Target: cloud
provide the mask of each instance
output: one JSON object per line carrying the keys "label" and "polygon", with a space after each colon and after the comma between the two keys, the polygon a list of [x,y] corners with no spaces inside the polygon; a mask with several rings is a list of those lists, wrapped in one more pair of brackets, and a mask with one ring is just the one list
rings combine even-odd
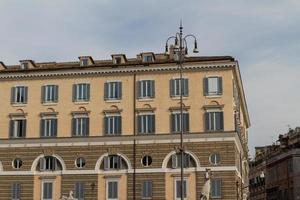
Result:
{"label": "cloud", "polygon": [[98,59],[106,59],[113,53],[125,53],[131,57],[142,51],[149,51],[162,52],[166,38],[177,31],[180,19],[183,20],[185,33],[192,33],[197,36],[201,55],[231,55],[239,60],[252,123],[252,127],[249,131],[250,148],[253,152],[253,146],[271,143],[271,138],[275,139],[278,134],[287,131],[287,125],[294,127],[300,125],[298,103],[300,94],[297,90],[300,83],[298,76],[300,75],[299,61],[300,43],[299,37],[300,29],[300,16],[299,18],[300,4],[298,0],[258,0],[246,1],[236,0],[228,1],[214,0],[208,1],[190,0],[185,2],[177,0],[153,1],[80,0],[0,0],[0,7],[0,59],[8,64],[14,64],[22,59],[29,58],[39,61],[57,61],[76,60],[78,55],[90,55]]}

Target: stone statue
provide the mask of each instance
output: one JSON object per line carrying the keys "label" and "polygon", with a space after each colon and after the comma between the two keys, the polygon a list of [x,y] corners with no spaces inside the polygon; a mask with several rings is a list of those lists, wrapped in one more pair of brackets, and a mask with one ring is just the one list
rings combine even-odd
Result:
{"label": "stone statue", "polygon": [[69,193],[69,196],[66,196],[64,194],[60,200],[78,200],[78,199],[73,197],[73,192],[72,189]]}
{"label": "stone statue", "polygon": [[209,200],[210,196],[210,189],[211,185],[210,174],[210,170],[208,169],[206,169],[205,177],[205,181],[206,180],[201,192],[200,199],[203,200]]}

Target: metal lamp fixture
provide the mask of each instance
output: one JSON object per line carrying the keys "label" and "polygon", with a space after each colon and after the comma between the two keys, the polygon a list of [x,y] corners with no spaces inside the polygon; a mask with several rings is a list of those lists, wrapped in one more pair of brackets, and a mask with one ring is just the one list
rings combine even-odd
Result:
{"label": "metal lamp fixture", "polygon": [[181,200],[184,200],[184,183],[183,185],[184,178],[183,180],[184,174],[184,153],[183,136],[184,132],[183,127],[184,127],[183,118],[183,81],[182,74],[183,68],[184,58],[188,53],[187,40],[185,40],[191,36],[194,40],[194,48],[193,53],[198,53],[199,52],[197,48],[197,41],[195,36],[191,34],[190,34],[183,36],[183,31],[182,22],[180,22],[179,33],[178,32],[173,36],[171,36],[167,39],[165,47],[165,53],[169,53],[169,47],[168,42],[170,39],[174,39],[174,52],[176,56],[175,59],[177,61],[180,75],[180,121],[181,125],[180,136],[180,146],[179,150],[181,157],[180,162],[181,175],[180,173],[181,182],[180,187],[181,185],[181,190],[180,188],[181,194]]}

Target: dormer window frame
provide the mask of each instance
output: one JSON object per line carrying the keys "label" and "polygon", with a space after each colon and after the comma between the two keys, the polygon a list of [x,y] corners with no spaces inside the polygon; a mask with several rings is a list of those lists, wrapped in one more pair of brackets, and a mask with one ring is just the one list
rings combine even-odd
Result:
{"label": "dormer window frame", "polygon": [[113,64],[118,65],[123,64],[127,62],[127,59],[125,54],[115,54],[117,55],[112,55],[112,60]]}
{"label": "dormer window frame", "polygon": [[35,68],[36,66],[33,60],[21,60],[19,61],[20,63],[20,69],[23,70],[30,69],[31,68]]}
{"label": "dormer window frame", "polygon": [[[150,52],[148,53],[141,53],[142,62],[145,63],[151,63],[155,61],[155,57],[154,53]],[[152,59],[147,59],[150,58]]]}
{"label": "dormer window frame", "polygon": [[82,56],[78,57],[79,59],[79,63],[81,67],[84,67],[89,66],[95,64],[93,58],[90,56]]}

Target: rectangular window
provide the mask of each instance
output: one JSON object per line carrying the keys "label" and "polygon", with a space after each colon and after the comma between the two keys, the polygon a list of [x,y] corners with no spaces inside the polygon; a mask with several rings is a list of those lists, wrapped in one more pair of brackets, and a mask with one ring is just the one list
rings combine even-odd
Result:
{"label": "rectangular window", "polygon": [[107,183],[107,192],[106,190],[107,196],[107,200],[118,200],[118,181],[116,180],[108,180]]}
{"label": "rectangular window", "polygon": [[146,199],[150,198],[148,199],[152,198],[152,181],[146,180],[148,181],[143,181],[142,184],[142,198],[148,198]]}
{"label": "rectangular window", "polygon": [[121,125],[122,119],[121,121],[121,116],[106,116],[104,117],[105,129],[105,134],[110,135],[120,135],[121,133],[122,123]]}
{"label": "rectangular window", "polygon": [[[181,180],[176,180],[175,183],[175,190],[176,200],[180,200],[181,198]],[[184,199],[187,199],[187,180],[183,180],[183,195]]]}
{"label": "rectangular window", "polygon": [[155,132],[155,115],[153,114],[146,114],[142,115],[138,115],[138,133],[143,134],[150,134]]}
{"label": "rectangular window", "polygon": [[[173,97],[179,97],[181,94],[181,82],[180,78],[175,78],[177,79],[171,79],[170,82],[170,96]],[[189,96],[188,95],[189,86],[188,85],[188,80],[187,78],[183,78],[182,81],[183,81],[182,86],[183,90],[182,95],[185,97]]]}
{"label": "rectangular window", "polygon": [[53,102],[54,103],[58,102],[58,85],[45,85],[47,86],[42,86],[42,99],[43,103],[49,103]]}
{"label": "rectangular window", "polygon": [[15,119],[10,121],[10,137],[13,138],[21,138],[26,137],[26,119]]}
{"label": "rectangular window", "polygon": [[155,84],[154,80],[141,80],[143,81],[138,81],[138,97],[139,99],[148,98],[154,98],[155,90]]}
{"label": "rectangular window", "polygon": [[42,194],[42,200],[53,200],[53,182],[44,181],[43,183]]}
{"label": "rectangular window", "polygon": [[87,117],[77,117],[72,119],[73,123],[72,121],[72,135],[75,136],[88,136],[89,134],[89,118]]}
{"label": "rectangular window", "polygon": [[[173,133],[177,133],[181,132],[181,125],[182,127],[181,118],[181,113],[172,113],[171,116],[171,132]],[[183,113],[183,130],[184,132],[188,132],[189,130],[189,113]]]}
{"label": "rectangular window", "polygon": [[27,102],[28,91],[28,87],[26,86],[15,86],[17,87],[13,87],[12,90],[11,99],[13,104],[26,104]]}
{"label": "rectangular window", "polygon": [[222,183],[221,179],[212,179],[211,182],[211,197],[217,198],[215,197],[221,198],[222,193],[221,192],[221,183]]}
{"label": "rectangular window", "polygon": [[56,137],[57,135],[57,119],[42,119],[41,122],[41,137]]}
{"label": "rectangular window", "polygon": [[105,100],[118,100],[122,98],[122,82],[106,82],[104,88],[105,86],[104,90]]}
{"label": "rectangular window", "polygon": [[84,187],[84,183],[80,182],[76,182],[75,185],[75,193],[74,197],[78,199],[79,200],[84,200],[85,196],[84,198],[84,191],[85,191]]}
{"label": "rectangular window", "polygon": [[205,115],[205,130],[208,131],[220,131],[224,130],[224,125],[223,112],[206,112]]}
{"label": "rectangular window", "polygon": [[84,83],[80,83],[82,84],[74,84],[73,87],[73,101],[76,102],[85,102],[90,100],[90,84]]}
{"label": "rectangular window", "polygon": [[216,95],[221,95],[222,93],[222,77],[208,77],[204,78],[204,94],[205,96]]}
{"label": "rectangular window", "polygon": [[11,200],[20,200],[21,198],[21,184],[19,183],[13,183],[11,186]]}

